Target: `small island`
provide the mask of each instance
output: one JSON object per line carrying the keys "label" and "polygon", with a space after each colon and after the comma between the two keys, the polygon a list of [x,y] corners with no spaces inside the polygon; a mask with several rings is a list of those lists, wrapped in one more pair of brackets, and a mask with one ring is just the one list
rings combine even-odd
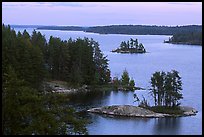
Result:
{"label": "small island", "polygon": [[102,107],[94,108],[87,110],[89,112],[101,114],[104,114],[118,116],[136,117],[151,118],[155,118],[172,117],[189,116],[196,115],[196,114],[198,111],[191,107],[185,106],[179,106],[178,109],[181,112],[177,114],[164,113],[149,109],[137,106],[127,105],[113,105],[111,106],[106,106]]}
{"label": "small island", "polygon": [[137,39],[133,40],[131,37],[130,41],[122,41],[119,48],[118,48],[114,50],[112,50],[112,52],[123,53],[146,53],[146,49],[144,47],[142,43],[138,44],[138,40]]}

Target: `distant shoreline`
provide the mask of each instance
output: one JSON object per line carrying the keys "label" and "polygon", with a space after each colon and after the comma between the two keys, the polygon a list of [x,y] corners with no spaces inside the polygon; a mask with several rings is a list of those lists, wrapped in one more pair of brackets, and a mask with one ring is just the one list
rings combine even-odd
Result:
{"label": "distant shoreline", "polygon": [[188,42],[174,42],[164,41],[164,43],[176,44],[185,45],[189,45],[202,46],[201,44],[197,44]]}
{"label": "distant shoreline", "polygon": [[107,34],[116,34],[135,35],[172,35],[179,32],[189,32],[193,31],[194,32],[198,32],[202,31],[202,25],[197,25],[171,26],[165,26],[147,25],[118,25],[100,26],[92,26],[88,27],[76,26],[54,26],[36,25],[11,25],[11,27],[20,28],[35,28],[38,30],[54,30],[73,31],[82,31],[88,33],[92,32],[90,33]]}

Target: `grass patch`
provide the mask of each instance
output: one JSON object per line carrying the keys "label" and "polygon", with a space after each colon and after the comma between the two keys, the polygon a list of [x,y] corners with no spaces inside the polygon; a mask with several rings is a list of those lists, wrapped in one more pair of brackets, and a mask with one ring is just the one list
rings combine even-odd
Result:
{"label": "grass patch", "polygon": [[149,107],[148,109],[153,111],[157,113],[174,114],[172,115],[183,115],[184,112],[177,106],[173,107],[165,106],[151,106],[153,107]]}

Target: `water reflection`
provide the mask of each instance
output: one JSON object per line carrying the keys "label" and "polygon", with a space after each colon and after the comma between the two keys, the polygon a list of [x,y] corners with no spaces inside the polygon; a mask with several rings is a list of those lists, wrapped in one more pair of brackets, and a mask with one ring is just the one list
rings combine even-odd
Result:
{"label": "water reflection", "polygon": [[[171,134],[179,134],[180,124],[180,118],[152,118],[154,119],[148,118],[126,117],[119,116],[103,115],[93,113],[89,113],[85,110],[95,107],[99,107],[109,105],[122,105],[126,104],[135,105],[137,104],[133,104],[133,96],[134,92],[111,91],[90,91],[90,92],[72,95],[70,99],[74,106],[77,110],[83,111],[83,117],[88,119],[91,123],[87,126],[90,127],[96,127],[100,128],[100,130],[105,132],[99,133],[102,134],[128,134],[126,133],[135,134],[135,133],[142,134],[149,134],[149,132],[153,132],[151,133],[157,135],[161,134],[166,135]],[[119,131],[117,130],[111,130],[109,131],[108,127],[111,128],[120,129],[122,125],[122,127],[124,128]],[[152,123],[152,127],[144,128],[150,123]],[[108,125],[106,129],[103,130],[102,125]],[[136,128],[140,129],[140,131],[129,130],[131,129],[138,129]],[[94,134],[94,129],[92,129],[90,134]],[[126,123],[127,127],[123,125]],[[145,127],[143,128],[141,129],[141,127]]]}
{"label": "water reflection", "polygon": [[176,118],[159,118],[155,119],[154,124],[154,134],[158,134],[175,135],[180,133],[178,132],[180,129],[180,118],[178,117]]}
{"label": "water reflection", "polygon": [[134,92],[128,91],[111,91],[111,93],[109,97],[108,95],[107,102],[103,105],[125,105],[123,104],[128,105],[134,105],[133,100],[134,102],[133,96]]}
{"label": "water reflection", "polygon": [[[90,113],[93,123],[91,123],[88,125],[87,126],[89,130],[89,134],[93,135],[97,134],[104,135],[124,135],[143,134],[147,134],[149,133],[145,131],[148,130],[149,130],[147,126],[151,119],[147,118],[126,117],[120,116],[101,115]],[[100,133],[95,132],[95,130],[99,130],[100,128]],[[144,128],[141,128],[142,127]]]}
{"label": "water reflection", "polygon": [[90,91],[90,92],[74,94],[70,95],[70,104],[71,104],[76,107],[77,107],[77,106],[82,108],[86,110],[87,109],[92,108],[90,107],[95,107],[102,106],[106,101],[108,98],[109,95],[110,97],[111,92],[101,91]]}

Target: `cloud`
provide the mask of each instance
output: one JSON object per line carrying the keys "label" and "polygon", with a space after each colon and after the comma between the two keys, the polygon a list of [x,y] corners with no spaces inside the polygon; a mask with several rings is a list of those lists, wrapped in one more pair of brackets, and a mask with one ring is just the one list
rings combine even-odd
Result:
{"label": "cloud", "polygon": [[168,4],[182,5],[194,5],[201,4],[201,2],[168,2]]}
{"label": "cloud", "polygon": [[25,6],[32,7],[30,6],[34,7],[37,6],[37,7],[41,6],[42,7],[48,6],[49,7],[60,7],[58,6],[63,7],[108,7],[108,4],[107,3],[99,2],[2,2],[2,6],[5,7],[22,7],[20,6],[27,7]]}

